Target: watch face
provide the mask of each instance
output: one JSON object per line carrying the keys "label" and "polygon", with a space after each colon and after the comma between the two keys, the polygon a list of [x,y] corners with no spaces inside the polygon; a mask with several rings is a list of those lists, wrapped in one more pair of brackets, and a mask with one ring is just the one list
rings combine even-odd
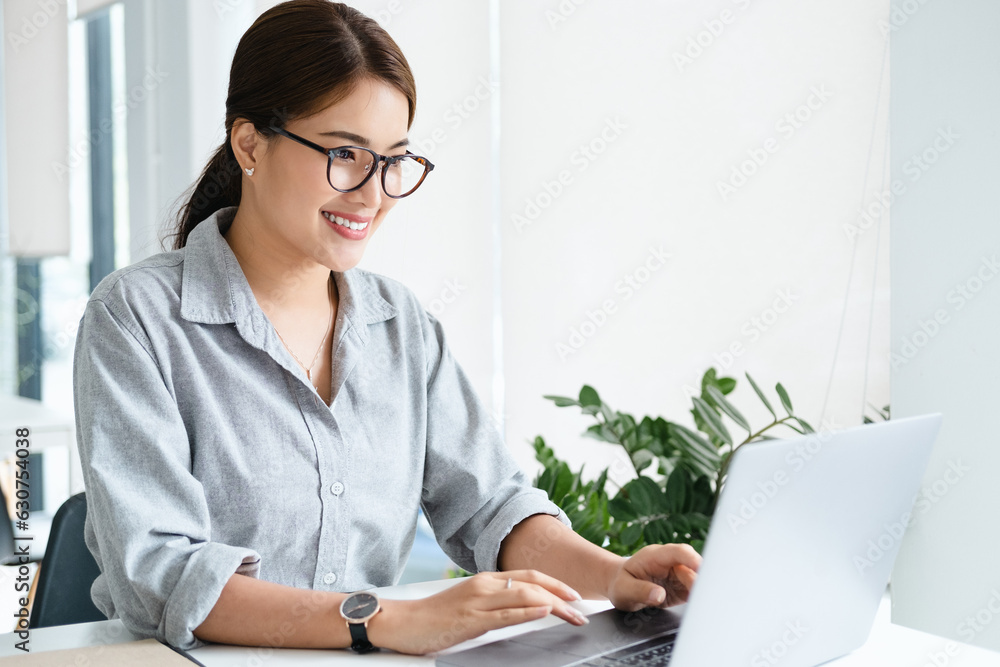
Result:
{"label": "watch face", "polygon": [[344,617],[349,620],[359,621],[364,620],[372,616],[379,609],[379,603],[378,599],[375,595],[368,593],[356,593],[345,599],[341,606],[341,612]]}

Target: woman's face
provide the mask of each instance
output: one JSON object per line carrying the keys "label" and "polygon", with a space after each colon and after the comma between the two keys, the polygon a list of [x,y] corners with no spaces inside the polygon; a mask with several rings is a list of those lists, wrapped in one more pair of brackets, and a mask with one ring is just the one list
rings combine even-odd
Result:
{"label": "woman's face", "polygon": [[[258,153],[255,174],[251,177],[255,209],[260,212],[278,251],[290,255],[299,255],[338,272],[348,270],[358,264],[370,239],[397,200],[385,195],[378,173],[359,189],[345,194],[333,189],[327,179],[327,158],[319,152],[286,137],[273,136]],[[352,145],[366,147],[384,156],[405,154],[409,110],[407,98],[401,91],[379,80],[365,79],[346,97],[313,116],[287,122],[284,129],[326,148]],[[361,229],[354,230],[337,223],[337,219],[354,223]]]}

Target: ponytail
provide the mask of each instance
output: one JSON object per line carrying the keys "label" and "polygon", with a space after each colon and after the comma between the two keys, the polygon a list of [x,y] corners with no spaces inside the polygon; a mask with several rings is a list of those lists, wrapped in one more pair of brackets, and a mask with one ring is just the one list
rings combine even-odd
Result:
{"label": "ponytail", "polygon": [[219,147],[205,168],[186,203],[179,212],[179,222],[173,235],[174,239],[173,248],[178,250],[186,245],[188,236],[195,226],[222,208],[239,205],[242,188],[241,170],[230,145],[227,132],[227,141]]}

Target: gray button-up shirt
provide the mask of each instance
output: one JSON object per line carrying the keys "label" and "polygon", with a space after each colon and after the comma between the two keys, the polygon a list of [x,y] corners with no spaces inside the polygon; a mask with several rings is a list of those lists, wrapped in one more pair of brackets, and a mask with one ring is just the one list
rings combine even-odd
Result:
{"label": "gray button-up shirt", "polygon": [[529,483],[507,452],[496,427],[447,347],[441,326],[402,283],[357,268],[333,274],[339,294],[332,358],[332,406],[327,406],[283,345],[257,302],[223,234],[236,209],[222,210],[194,228],[184,249],[159,254],[108,275],[94,290],[80,323],[74,362],[76,425],[88,503],[85,538],[102,571],[91,590],[96,606],[110,618],[121,618],[129,629],[187,649],[203,644],[191,633],[208,615],[228,579],[236,572],[299,588],[348,592],[397,582],[414,539],[418,508],[423,508],[443,549],[458,565],[470,570],[495,570],[500,542],[518,522],[535,513],[549,513],[568,524],[565,514]]}

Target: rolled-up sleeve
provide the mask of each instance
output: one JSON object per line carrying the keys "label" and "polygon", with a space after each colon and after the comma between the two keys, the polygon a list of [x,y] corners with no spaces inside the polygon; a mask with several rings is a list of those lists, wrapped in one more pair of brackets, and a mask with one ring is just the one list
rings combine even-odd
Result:
{"label": "rolled-up sleeve", "polygon": [[191,474],[192,451],[182,417],[140,324],[122,307],[92,297],[81,321],[74,355],[74,395],[78,443],[88,504],[85,538],[102,572],[92,587],[93,602],[110,618],[120,618],[131,631],[186,649],[203,645],[192,633],[206,618],[233,573],[257,576],[261,557],[252,549],[213,542],[209,510],[201,482]]}
{"label": "rolled-up sleeve", "polygon": [[571,525],[564,512],[549,500],[545,492],[533,487],[508,452],[497,427],[477,396],[468,378],[449,350],[440,324],[430,313],[425,313],[425,344],[428,356],[427,377],[427,434],[422,503],[440,546],[456,564],[469,571],[495,571],[502,541],[518,523],[530,516],[543,513],[557,516],[565,525]]}

